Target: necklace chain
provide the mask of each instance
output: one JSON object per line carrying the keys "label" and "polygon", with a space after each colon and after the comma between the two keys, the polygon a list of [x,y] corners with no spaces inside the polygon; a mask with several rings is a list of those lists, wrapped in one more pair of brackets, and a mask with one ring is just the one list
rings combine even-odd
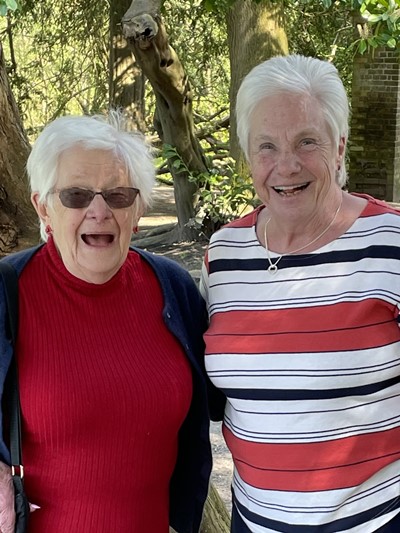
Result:
{"label": "necklace chain", "polygon": [[272,262],[269,251],[268,247],[267,234],[267,227],[271,219],[270,217],[266,222],[264,228],[264,237],[265,247],[269,264],[268,270],[271,274],[275,274],[278,269],[278,264],[283,257],[288,255],[292,255],[310,246],[316,242],[326,234],[333,225],[341,208],[343,199],[343,194],[339,204],[331,221],[328,225],[320,234],[307,244],[300,247],[288,253],[279,255],[279,256],[275,262]]}

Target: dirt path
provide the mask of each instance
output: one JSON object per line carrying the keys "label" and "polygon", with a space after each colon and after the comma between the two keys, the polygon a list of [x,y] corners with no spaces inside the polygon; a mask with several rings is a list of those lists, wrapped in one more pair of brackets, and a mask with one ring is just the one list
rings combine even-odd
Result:
{"label": "dirt path", "polygon": [[[212,480],[228,509],[231,510],[231,499],[230,486],[232,475],[232,462],[230,453],[226,447],[224,440],[221,433],[221,423],[211,423],[210,435],[213,454],[213,465]],[[139,231],[136,238],[140,239],[142,235],[147,233],[155,228],[164,224],[177,223],[173,191],[172,187],[162,185],[155,188],[154,200],[152,207],[148,214],[141,219],[139,226]],[[205,251],[206,245],[202,244],[186,243],[180,243],[175,245],[158,247],[155,249],[149,246],[147,250],[167,256],[183,265],[184,267],[197,277],[201,267]],[[135,244],[135,238],[132,243]]]}

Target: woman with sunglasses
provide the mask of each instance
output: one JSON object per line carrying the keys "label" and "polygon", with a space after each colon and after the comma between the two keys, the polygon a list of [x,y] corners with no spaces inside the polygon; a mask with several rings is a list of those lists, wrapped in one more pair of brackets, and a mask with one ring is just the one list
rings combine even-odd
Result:
{"label": "woman with sunglasses", "polygon": [[[42,245],[7,257],[19,275],[19,330],[16,354],[19,371],[22,418],[22,436],[26,491],[30,502],[40,508],[30,515],[29,532],[86,533],[167,533],[170,525],[179,533],[198,532],[211,468],[206,383],[203,366],[203,333],[206,326],[206,314],[202,299],[188,273],[171,261],[130,247],[131,235],[149,204],[154,180],[154,168],[149,149],[139,134],[126,133],[121,115],[113,112],[107,117],[61,117],[47,126],[34,144],[27,166],[32,192],[32,201],[40,220]],[[5,442],[0,440],[0,452],[3,463],[0,491],[0,531],[13,531],[13,497],[9,482],[9,454]],[[0,351],[2,361],[11,361],[11,348],[4,327],[6,313],[3,290],[0,285]],[[1,364],[0,385],[4,384],[7,367]]]}

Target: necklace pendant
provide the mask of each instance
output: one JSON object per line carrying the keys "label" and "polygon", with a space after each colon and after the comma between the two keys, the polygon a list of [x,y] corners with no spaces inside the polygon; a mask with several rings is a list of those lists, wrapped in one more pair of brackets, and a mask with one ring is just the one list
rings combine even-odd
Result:
{"label": "necklace pendant", "polygon": [[278,268],[276,263],[274,264],[270,264],[269,268],[268,266],[268,271],[269,273],[274,274],[277,272]]}

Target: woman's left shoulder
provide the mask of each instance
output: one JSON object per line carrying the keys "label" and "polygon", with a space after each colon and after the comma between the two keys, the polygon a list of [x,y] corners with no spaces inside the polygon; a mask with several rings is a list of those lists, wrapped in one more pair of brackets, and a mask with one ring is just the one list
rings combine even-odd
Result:
{"label": "woman's left shoulder", "polygon": [[169,278],[184,284],[195,285],[195,282],[187,270],[175,261],[167,257],[140,249],[136,248],[132,248],[131,251],[135,252],[151,266],[159,279]]}
{"label": "woman's left shoulder", "polygon": [[388,214],[393,215],[400,217],[400,204],[390,203],[387,202],[366,194],[351,193],[352,197],[365,199],[367,202],[362,212],[361,213],[361,217],[364,217]]}

